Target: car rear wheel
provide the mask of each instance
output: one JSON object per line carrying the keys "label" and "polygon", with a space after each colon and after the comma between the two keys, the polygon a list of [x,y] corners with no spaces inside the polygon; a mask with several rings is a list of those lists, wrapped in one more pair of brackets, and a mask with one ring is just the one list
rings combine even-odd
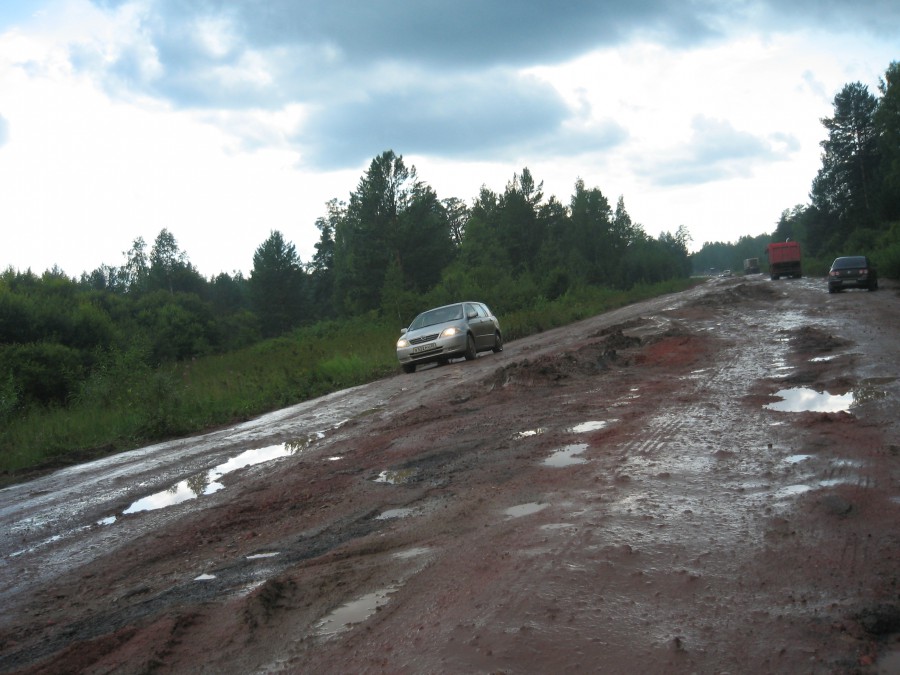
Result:
{"label": "car rear wheel", "polygon": [[495,332],[495,341],[494,346],[491,350],[495,353],[503,352],[503,343],[501,334],[499,332]]}
{"label": "car rear wheel", "polygon": [[466,360],[473,360],[477,357],[475,341],[473,337],[470,333],[467,337],[466,349],[464,355]]}

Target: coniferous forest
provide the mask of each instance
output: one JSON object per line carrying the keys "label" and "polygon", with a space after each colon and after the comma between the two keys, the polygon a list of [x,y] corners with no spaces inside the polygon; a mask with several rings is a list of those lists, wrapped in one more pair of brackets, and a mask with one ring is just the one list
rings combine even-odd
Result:
{"label": "coniferous forest", "polygon": [[771,236],[744,237],[735,243],[707,243],[693,257],[688,252],[689,235],[686,225],[653,237],[630,218],[621,195],[614,205],[600,189],[575,180],[573,193],[565,202],[547,195],[527,167],[512,176],[501,194],[484,187],[472,201],[440,196],[393,150],[375,157],[346,201],[331,199],[316,224],[320,235],[311,260],[302,261],[287,234],[274,230],[252,253],[252,271],[204,278],[178,244],[175,233],[163,228],[152,243],[135,238],[118,265],[105,265],[74,278],[56,267],[39,274],[10,268],[0,274],[0,470],[7,472],[84,458],[237,420],[396,371],[394,344],[400,328],[427,307],[466,298],[483,300],[503,319],[507,341],[653,294],[686,287],[692,271],[739,266],[741,258],[760,257],[768,240],[800,239],[807,257],[824,261],[837,254],[862,252],[874,256],[883,277],[900,274],[900,65],[890,64],[876,97],[859,83],[848,84],[834,99],[834,116],[821,121],[827,132],[820,169],[812,184],[809,204],[785,209]]}

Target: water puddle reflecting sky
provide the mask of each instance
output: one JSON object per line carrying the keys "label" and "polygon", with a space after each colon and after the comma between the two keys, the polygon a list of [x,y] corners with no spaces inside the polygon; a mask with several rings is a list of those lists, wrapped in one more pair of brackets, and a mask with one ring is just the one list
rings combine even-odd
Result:
{"label": "water puddle reflecting sky", "polygon": [[379,476],[374,479],[374,482],[396,485],[403,484],[409,482],[415,478],[417,471],[413,468],[406,469],[386,470],[380,472]]}
{"label": "water puddle reflecting sky", "polygon": [[521,517],[537,513],[548,507],[550,504],[541,504],[531,502],[510,507],[505,510],[506,515],[515,518]]}
{"label": "water puddle reflecting sky", "polygon": [[826,392],[820,392],[807,388],[795,388],[779,390],[775,395],[783,400],[765,405],[764,409],[786,412],[849,412],[850,409],[885,398],[888,394],[882,387],[895,381],[892,377],[867,379],[846,394],[837,395]]}
{"label": "water puddle reflecting sky", "polygon": [[852,405],[854,398],[852,392],[841,395],[834,395],[827,392],[819,392],[806,388],[793,388],[778,391],[775,395],[783,400],[765,405],[763,409],[785,412],[826,412],[830,413],[848,411]]}
{"label": "water puddle reflecting sky", "polygon": [[363,596],[338,608],[319,622],[316,627],[316,634],[322,637],[330,637],[350,629],[355,625],[366,620],[389,601],[391,594],[397,590],[398,586],[391,586]]}
{"label": "water puddle reflecting sky", "polygon": [[590,446],[585,443],[580,443],[566,446],[556,451],[550,456],[543,460],[542,465],[557,468],[586,463],[588,460],[577,456],[584,452]]}
{"label": "water puddle reflecting sky", "polygon": [[213,494],[225,487],[219,480],[225,475],[243,468],[294,455],[308,447],[310,440],[302,443],[293,442],[248,450],[234,457],[206,472],[198,474],[180,482],[166,490],[161,491],[138,500],[131,504],[123,513],[128,514],[159,509],[178,504],[206,495]]}

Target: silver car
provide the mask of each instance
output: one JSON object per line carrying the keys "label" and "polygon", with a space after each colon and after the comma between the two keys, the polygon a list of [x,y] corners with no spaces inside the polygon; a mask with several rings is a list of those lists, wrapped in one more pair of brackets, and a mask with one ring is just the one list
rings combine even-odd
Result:
{"label": "silver car", "polygon": [[401,336],[397,343],[397,357],[404,371],[411,374],[419,364],[435,362],[443,364],[454,358],[463,357],[467,360],[474,360],[478,352],[491,350],[499,353],[503,348],[502,334],[499,322],[486,305],[479,302],[468,301],[431,309],[418,315],[407,328],[401,329]]}

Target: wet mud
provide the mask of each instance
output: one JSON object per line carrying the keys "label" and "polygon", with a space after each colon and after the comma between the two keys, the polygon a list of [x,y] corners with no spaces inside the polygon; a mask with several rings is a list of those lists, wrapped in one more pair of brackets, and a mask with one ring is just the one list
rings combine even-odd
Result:
{"label": "wet mud", "polygon": [[900,667],[900,414],[900,293],[888,280],[878,293],[829,295],[821,280],[780,280],[753,277],[710,280],[697,288],[507,344],[504,352],[393,377],[202,437],[165,444],[0,491],[0,525],[5,529],[0,570],[0,671],[130,673],[365,672],[410,673],[682,672],[889,673]]}

